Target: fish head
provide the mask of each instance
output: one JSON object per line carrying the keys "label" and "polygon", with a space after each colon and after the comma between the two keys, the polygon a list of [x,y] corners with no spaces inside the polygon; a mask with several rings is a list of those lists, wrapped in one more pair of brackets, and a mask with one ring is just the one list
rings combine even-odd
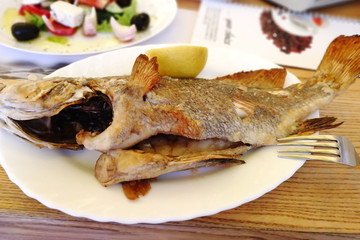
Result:
{"label": "fish head", "polygon": [[119,91],[126,88],[126,80],[120,77],[114,77],[103,79],[67,78],[55,77],[36,80],[0,80],[0,111],[1,127],[39,147],[80,149],[83,145],[76,143],[76,134],[82,130],[95,133],[102,132],[111,124],[113,115],[112,103],[115,89]]}

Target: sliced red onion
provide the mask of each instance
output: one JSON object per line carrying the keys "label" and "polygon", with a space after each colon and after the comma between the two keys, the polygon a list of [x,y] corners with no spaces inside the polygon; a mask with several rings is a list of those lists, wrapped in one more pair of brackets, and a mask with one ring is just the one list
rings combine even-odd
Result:
{"label": "sliced red onion", "polygon": [[85,16],[82,29],[85,36],[92,36],[96,35],[97,31],[97,18],[96,11],[94,7],[92,7],[91,12]]}
{"label": "sliced red onion", "polygon": [[110,22],[110,24],[114,33],[115,36],[121,41],[126,42],[130,41],[134,39],[136,34],[136,27],[134,24],[130,26],[126,26],[122,25],[116,21],[114,17],[111,17]]}
{"label": "sliced red onion", "polygon": [[52,31],[55,32],[55,28],[52,23],[46,15],[42,15],[42,18],[47,28]]}

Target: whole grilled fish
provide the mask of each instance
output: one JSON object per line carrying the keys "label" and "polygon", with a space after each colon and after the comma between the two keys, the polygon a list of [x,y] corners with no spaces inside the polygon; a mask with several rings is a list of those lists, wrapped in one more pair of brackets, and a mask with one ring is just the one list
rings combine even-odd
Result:
{"label": "whole grilled fish", "polygon": [[[2,127],[39,146],[76,148],[83,146],[88,149],[97,150],[103,152],[96,164],[95,172],[98,180],[105,186],[124,181],[152,178],[168,172],[217,164],[239,164],[240,155],[254,147],[276,144],[276,139],[293,134],[312,132],[336,126],[333,117],[302,121],[307,115],[326,104],[352,84],[360,73],[360,36],[345,37],[341,35],[330,44],[323,59],[313,77],[308,82],[292,85],[283,89],[279,87],[284,78],[283,70],[262,70],[225,76],[213,80],[197,79],[179,79],[162,76],[158,73],[156,59],[149,59],[143,54],[137,58],[130,76],[86,79],[55,78],[24,82],[11,80],[0,80],[0,114]],[[266,87],[259,84],[259,76],[273,76]]]}

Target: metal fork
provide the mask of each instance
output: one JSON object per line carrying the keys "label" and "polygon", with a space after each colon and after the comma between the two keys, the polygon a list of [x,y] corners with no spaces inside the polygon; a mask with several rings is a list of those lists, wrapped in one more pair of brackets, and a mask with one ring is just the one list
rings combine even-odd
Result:
{"label": "metal fork", "polygon": [[322,161],[338,163],[347,165],[352,166],[356,166],[360,164],[360,158],[356,152],[354,147],[352,143],[347,139],[343,137],[339,136],[329,135],[308,135],[306,136],[292,136],[284,138],[278,139],[278,146],[300,146],[297,148],[285,148],[278,151],[278,156],[280,157]]}

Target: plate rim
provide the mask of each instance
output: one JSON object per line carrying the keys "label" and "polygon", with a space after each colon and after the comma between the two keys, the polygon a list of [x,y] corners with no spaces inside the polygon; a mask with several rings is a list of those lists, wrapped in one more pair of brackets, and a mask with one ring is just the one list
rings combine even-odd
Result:
{"label": "plate rim", "polygon": [[[181,221],[193,219],[199,217],[208,216],[240,206],[248,202],[250,202],[277,188],[280,184],[287,180],[303,165],[305,161],[298,161],[298,166],[292,171],[282,178],[282,180],[277,183],[267,190],[242,203],[234,203],[230,206],[221,209],[217,208],[212,211],[205,212],[201,214],[195,213],[191,215],[175,217],[170,218],[166,217],[153,219],[144,219],[138,220],[130,218],[124,218],[120,221],[119,218],[105,217],[97,217],[81,214],[78,212],[73,212],[65,210],[62,208],[54,206],[45,201],[43,201],[37,197],[27,189],[24,190],[23,188],[19,186],[17,179],[6,171],[7,166],[6,164],[2,164],[10,180],[20,187],[21,190],[28,196],[37,200],[49,208],[58,210],[72,216],[78,217],[82,217],[94,220],[100,222],[115,222],[125,224],[148,223],[162,223],[172,221]],[[68,65],[67,67],[62,68],[62,69],[66,68],[71,65],[73,65],[70,68],[80,64],[80,65],[85,63],[89,61],[93,61],[94,59],[103,57],[107,55],[118,54],[118,52],[127,51],[131,51],[135,50],[142,51],[147,48],[159,47],[173,45],[185,45],[183,44],[151,44],[153,45],[132,46],[134,47],[119,49],[111,52],[107,52],[84,59],[78,61]],[[262,59],[262,61],[270,63],[277,66],[279,66],[266,60],[247,53],[240,53],[243,55],[252,56],[258,59]],[[225,48],[223,47],[209,45],[208,48]],[[1,148],[0,150],[0,163],[4,163],[2,159]],[[287,73],[293,76],[297,81],[299,81],[297,77],[289,72]],[[58,71],[56,71],[48,77],[57,75]],[[235,49],[227,48],[233,51]],[[197,45],[195,44],[187,44],[190,45]]]}

